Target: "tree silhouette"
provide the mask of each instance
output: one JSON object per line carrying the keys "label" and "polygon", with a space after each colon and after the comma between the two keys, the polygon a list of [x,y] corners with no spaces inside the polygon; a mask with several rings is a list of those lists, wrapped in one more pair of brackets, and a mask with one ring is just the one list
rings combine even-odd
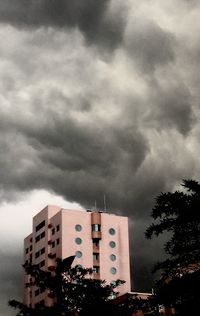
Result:
{"label": "tree silhouette", "polygon": [[200,292],[200,185],[197,181],[191,180],[183,180],[182,185],[184,189],[181,191],[162,193],[156,198],[156,203],[153,209],[152,214],[154,221],[147,229],[145,234],[147,238],[152,238],[153,234],[155,236],[168,232],[170,237],[164,245],[164,250],[167,255],[167,259],[162,262],[158,262],[154,267],[154,271],[162,270],[162,277],[157,283],[155,287],[157,302],[176,307],[176,315],[191,315],[191,309],[193,313],[199,312],[199,299],[196,294]]}
{"label": "tree silhouette", "polygon": [[16,316],[57,316],[80,315],[82,316],[98,315],[102,314],[107,315],[112,312],[118,313],[118,307],[111,303],[111,298],[117,295],[116,288],[125,282],[120,280],[107,284],[105,280],[96,280],[92,278],[93,270],[84,268],[80,266],[71,267],[74,257],[74,256],[62,260],[57,258],[57,263],[55,271],[51,272],[42,270],[36,265],[25,264],[24,267],[26,273],[32,277],[32,281],[26,285],[28,287],[37,286],[41,292],[45,292],[48,296],[54,299],[54,304],[50,307],[44,305],[44,304],[33,307],[29,307],[20,302],[13,300],[9,301],[9,305],[19,310]]}

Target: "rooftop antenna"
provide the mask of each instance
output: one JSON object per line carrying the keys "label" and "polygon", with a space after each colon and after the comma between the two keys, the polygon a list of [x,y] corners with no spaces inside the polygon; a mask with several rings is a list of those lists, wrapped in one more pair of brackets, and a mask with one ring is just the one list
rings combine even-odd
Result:
{"label": "rooftop antenna", "polygon": [[107,212],[106,203],[106,196],[104,192],[104,212]]}

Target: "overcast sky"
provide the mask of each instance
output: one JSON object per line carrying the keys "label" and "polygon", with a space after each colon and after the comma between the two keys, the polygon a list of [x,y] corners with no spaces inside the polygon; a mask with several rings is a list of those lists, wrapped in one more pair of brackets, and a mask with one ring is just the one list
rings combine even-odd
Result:
{"label": "overcast sky", "polygon": [[145,241],[143,235],[145,229],[149,222],[151,209],[154,203],[154,197],[160,192],[177,188],[183,178],[193,178],[199,180],[200,164],[199,122],[200,110],[199,106],[200,82],[200,2],[193,0],[83,0],[0,0],[0,189],[0,211],[2,227],[0,234],[0,251],[1,255],[0,278],[0,316],[12,315],[6,304],[9,298],[20,297],[22,250],[23,237],[30,232],[32,216],[47,204],[58,204],[63,207],[75,207],[79,204],[84,207],[92,207],[96,203],[98,208],[102,207],[104,192],[107,199],[107,206],[110,211],[130,216],[130,239],[134,286],[136,290],[146,290],[151,288],[150,273],[152,263],[160,254],[158,242]]}

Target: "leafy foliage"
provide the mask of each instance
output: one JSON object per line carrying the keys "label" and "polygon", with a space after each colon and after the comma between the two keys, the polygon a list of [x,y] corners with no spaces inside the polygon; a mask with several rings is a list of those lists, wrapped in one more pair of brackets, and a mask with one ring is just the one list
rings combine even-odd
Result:
{"label": "leafy foliage", "polygon": [[168,256],[166,260],[155,265],[154,270],[162,270],[162,276],[156,284],[155,291],[154,302],[168,306],[174,306],[176,310],[176,315],[184,316],[185,315],[197,315],[200,307],[198,294],[200,291],[200,185],[197,181],[191,180],[183,180],[183,192],[177,191],[173,193],[161,193],[156,199],[156,203],[153,209],[152,216],[155,221],[149,227],[146,231],[146,237],[158,236],[163,233],[168,232],[170,236],[168,241],[164,245],[164,250]]}
{"label": "leafy foliage", "polygon": [[149,228],[146,231],[146,237],[151,239],[153,235],[158,236],[165,232],[171,232],[171,238],[165,243],[164,247],[165,251],[168,256],[167,260],[161,263],[159,263],[155,266],[155,270],[161,269],[164,270],[168,273],[176,272],[177,265],[180,268],[186,268],[191,264],[200,262],[200,184],[193,180],[184,180],[182,185],[186,188],[187,192],[183,192],[177,191],[173,193],[170,192],[166,193],[161,193],[156,199],[156,203],[153,209],[152,216],[156,222],[151,224]]}
{"label": "leafy foliage", "polygon": [[26,285],[29,287],[36,286],[42,291],[47,290],[49,295],[54,298],[54,303],[52,307],[48,307],[43,305],[32,308],[14,300],[9,301],[9,305],[15,308],[19,309],[18,316],[39,316],[41,315],[46,316],[55,315],[53,316],[81,315],[81,316],[94,314],[98,315],[98,313],[111,313],[111,311],[116,310],[117,312],[117,306],[112,305],[110,298],[117,294],[116,288],[125,282],[117,279],[114,283],[107,284],[104,280],[96,280],[92,278],[93,269],[86,269],[79,266],[71,267],[68,263],[72,261],[70,257],[63,261],[59,259],[57,261],[57,265],[54,272],[45,271],[40,269],[37,265],[32,265],[28,264],[24,265],[25,272],[32,277],[32,281]]}

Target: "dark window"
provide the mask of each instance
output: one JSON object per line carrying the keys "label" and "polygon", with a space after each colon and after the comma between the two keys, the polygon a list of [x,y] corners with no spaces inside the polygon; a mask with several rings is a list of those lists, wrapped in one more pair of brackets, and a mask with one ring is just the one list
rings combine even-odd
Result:
{"label": "dark window", "polygon": [[117,269],[115,267],[111,267],[110,270],[110,271],[112,274],[116,274],[117,273]]}
{"label": "dark window", "polygon": [[58,245],[60,243],[60,239],[58,238],[57,237],[56,244]]}
{"label": "dark window", "polygon": [[40,251],[37,251],[35,254],[35,258],[38,258],[40,254]]}
{"label": "dark window", "polygon": [[56,227],[56,231],[59,231],[60,227],[58,224]]}
{"label": "dark window", "polygon": [[30,248],[26,248],[26,255],[28,253],[29,249]]}
{"label": "dark window", "polygon": [[82,252],[80,251],[76,251],[76,257],[81,258],[82,256]]}
{"label": "dark window", "polygon": [[43,221],[39,224],[35,227],[37,228],[35,228],[36,232],[40,230],[41,228],[45,226],[45,220]]}
{"label": "dark window", "polygon": [[35,291],[35,296],[38,296],[40,294],[40,290],[38,289],[36,290]]}
{"label": "dark window", "polygon": [[45,237],[45,231],[41,233],[40,237],[41,239]]}
{"label": "dark window", "polygon": [[53,241],[52,244],[52,248],[56,247],[55,246],[55,241]]}
{"label": "dark window", "polygon": [[97,224],[92,224],[92,231],[99,232],[101,229],[101,225]]}
{"label": "dark window", "polygon": [[75,239],[75,241],[79,246],[82,242],[82,239],[78,237]]}
{"label": "dark window", "polygon": [[95,273],[99,273],[99,266],[93,266],[93,272]]}
{"label": "dark window", "polygon": [[53,228],[52,231],[52,235],[56,234],[55,233],[55,228]]}
{"label": "dark window", "polygon": [[40,268],[44,266],[45,266],[45,260],[44,260],[40,262],[39,266]]}
{"label": "dark window", "polygon": [[32,251],[32,244],[30,247],[30,251]]}
{"label": "dark window", "polygon": [[42,248],[40,251],[40,253],[41,255],[45,253],[45,248]]}
{"label": "dark window", "polygon": [[40,235],[38,235],[37,237],[36,235],[35,242],[38,242],[40,239]]}
{"label": "dark window", "polygon": [[80,232],[82,230],[82,226],[80,224],[76,224],[78,225],[75,225],[75,230]]}
{"label": "dark window", "polygon": [[97,239],[93,239],[93,245],[97,247],[99,246],[99,240]]}
{"label": "dark window", "polygon": [[116,243],[114,241],[110,241],[109,244],[111,248],[115,248],[116,247]]}
{"label": "dark window", "polygon": [[115,233],[116,233],[114,228],[110,228],[109,231],[109,232],[111,235],[115,235]]}
{"label": "dark window", "polygon": [[111,254],[110,257],[111,261],[115,261],[116,260],[116,256],[113,254]]}
{"label": "dark window", "polygon": [[93,253],[93,260],[98,260],[99,258],[99,253]]}
{"label": "dark window", "polygon": [[30,263],[32,263],[32,252],[30,255]]}

